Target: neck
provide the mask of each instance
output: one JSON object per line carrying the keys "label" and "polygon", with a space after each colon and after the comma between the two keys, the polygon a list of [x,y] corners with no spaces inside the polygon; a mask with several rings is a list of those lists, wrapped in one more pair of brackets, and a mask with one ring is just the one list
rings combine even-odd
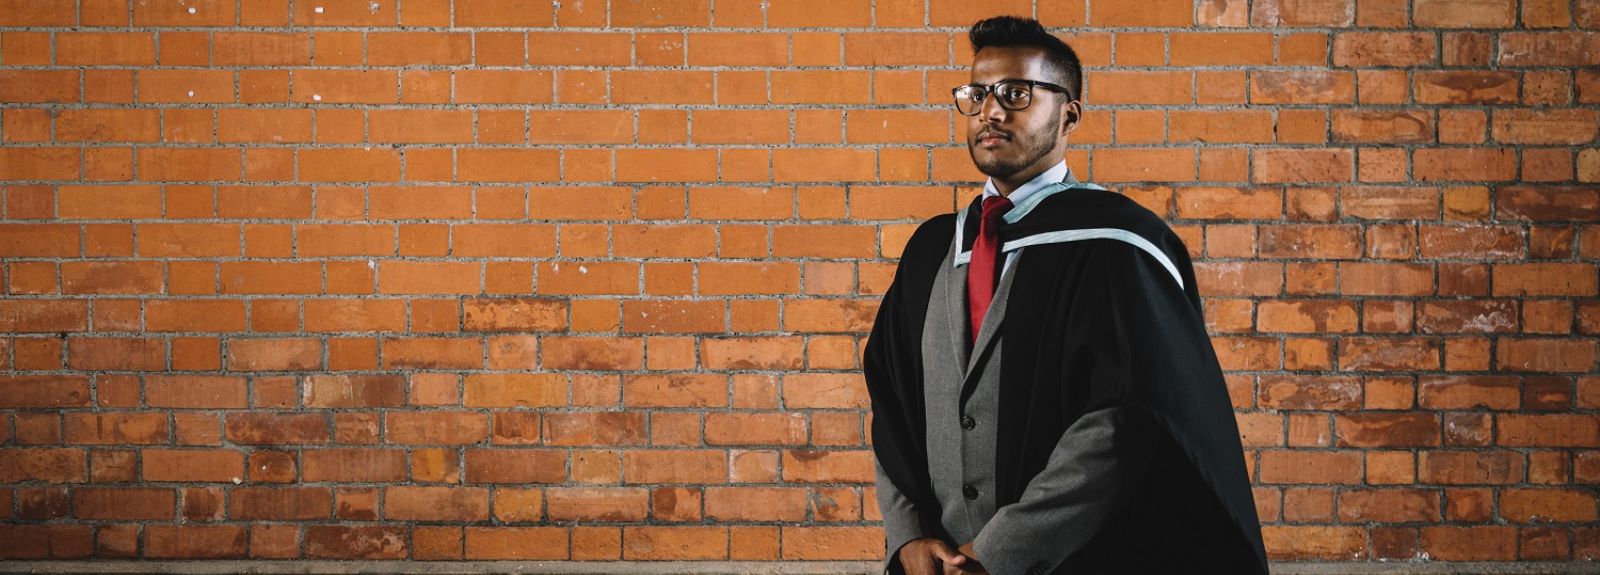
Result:
{"label": "neck", "polygon": [[1062,161],[1062,157],[1053,157],[1003,178],[991,178],[998,193],[1002,196],[1007,196],[1021,186]]}
{"label": "neck", "polygon": [[995,179],[994,186],[999,195],[1006,197],[1023,183],[1031,179],[1031,177],[1014,182],[1009,180]]}

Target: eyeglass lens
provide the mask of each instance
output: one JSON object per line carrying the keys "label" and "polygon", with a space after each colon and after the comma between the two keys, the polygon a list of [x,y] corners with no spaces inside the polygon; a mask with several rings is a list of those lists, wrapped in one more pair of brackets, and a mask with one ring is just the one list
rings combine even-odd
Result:
{"label": "eyeglass lens", "polygon": [[1025,109],[1031,102],[1032,86],[1026,83],[1010,82],[1002,82],[991,86],[969,85],[960,87],[955,94],[956,103],[959,112],[965,115],[972,115],[978,113],[982,106],[984,100],[991,91],[995,94],[999,103],[1003,108],[1014,111]]}

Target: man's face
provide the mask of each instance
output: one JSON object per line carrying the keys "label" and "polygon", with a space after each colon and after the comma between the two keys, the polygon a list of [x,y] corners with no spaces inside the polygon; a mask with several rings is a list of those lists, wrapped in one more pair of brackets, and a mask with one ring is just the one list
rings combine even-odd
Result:
{"label": "man's face", "polygon": [[[968,126],[967,142],[972,159],[981,172],[993,178],[1004,179],[1051,159],[1059,144],[1064,147],[1064,136],[1076,125],[1077,113],[1068,114],[1070,126],[1062,127],[1063,104],[1069,96],[1041,87],[1034,87],[1032,102],[1026,109],[1013,111],[1003,108],[992,93],[986,97],[978,114],[966,117]],[[987,86],[1004,79],[1024,79],[1063,84],[1062,79],[1051,73],[1043,51],[1032,47],[986,47],[975,55],[971,73],[971,82]]]}

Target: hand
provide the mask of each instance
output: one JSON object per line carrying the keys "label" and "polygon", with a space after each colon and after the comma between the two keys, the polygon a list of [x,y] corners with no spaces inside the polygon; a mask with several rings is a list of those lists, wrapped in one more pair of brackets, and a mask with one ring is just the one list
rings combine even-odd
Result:
{"label": "hand", "polygon": [[948,563],[946,565],[946,575],[988,575],[987,570],[977,559],[974,547],[974,542],[970,541],[958,547],[957,551],[967,559],[958,566],[954,566]]}
{"label": "hand", "polygon": [[975,560],[958,552],[941,539],[928,537],[913,540],[905,544],[899,551],[899,560],[907,575],[940,575],[944,573],[972,573],[961,569],[963,567],[976,564]]}

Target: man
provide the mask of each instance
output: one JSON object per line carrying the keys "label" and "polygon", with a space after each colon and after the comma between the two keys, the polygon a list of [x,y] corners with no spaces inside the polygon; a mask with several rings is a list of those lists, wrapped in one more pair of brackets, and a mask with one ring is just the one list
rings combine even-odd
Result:
{"label": "man", "polygon": [[982,195],[960,213],[938,215],[919,226],[907,243],[864,350],[863,365],[873,409],[872,434],[887,547],[885,573],[1097,574],[1102,573],[1267,573],[1266,559],[1231,403],[1206,331],[1187,248],[1158,216],[1123,196],[1077,180],[1062,160],[1069,136],[1081,119],[1082,72],[1074,51],[1031,19],[999,17],[978,22],[969,30],[974,52],[970,84],[953,89],[957,111],[966,116],[970,157],[989,178]]}

